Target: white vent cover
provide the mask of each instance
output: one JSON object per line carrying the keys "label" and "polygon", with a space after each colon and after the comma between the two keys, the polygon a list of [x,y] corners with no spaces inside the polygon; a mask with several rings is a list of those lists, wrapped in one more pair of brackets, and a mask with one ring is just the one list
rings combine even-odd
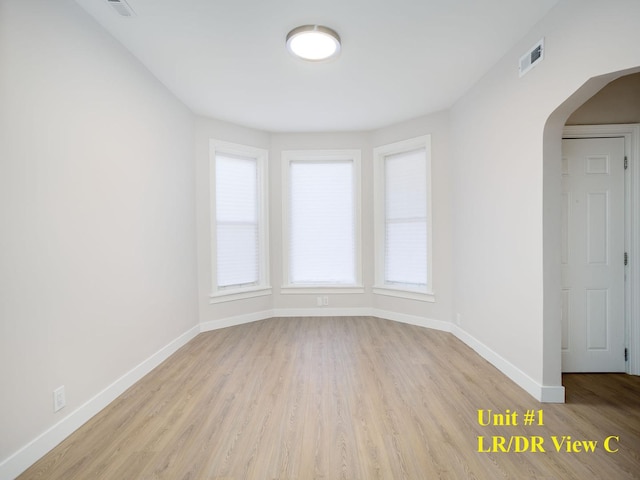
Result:
{"label": "white vent cover", "polygon": [[542,38],[521,57],[519,61],[519,76],[521,77],[529,71],[536,65],[543,60],[544,56],[544,38]]}
{"label": "white vent cover", "polygon": [[126,2],[125,0],[107,0],[107,3],[112,6],[117,13],[121,16],[130,17],[134,15],[134,13],[130,6]]}

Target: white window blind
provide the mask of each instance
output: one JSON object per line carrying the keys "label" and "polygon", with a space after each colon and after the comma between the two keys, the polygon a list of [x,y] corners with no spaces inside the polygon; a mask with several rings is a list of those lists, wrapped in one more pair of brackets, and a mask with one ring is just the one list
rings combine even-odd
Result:
{"label": "white window blind", "polygon": [[216,275],[218,288],[224,288],[255,285],[259,283],[260,275],[259,240],[260,236],[258,179],[258,167],[256,158],[245,157],[216,152],[215,161],[216,249]]}
{"label": "white window blind", "polygon": [[294,161],[289,162],[289,282],[294,285],[356,285],[356,237],[354,187],[354,162],[349,160],[307,161]]}
{"label": "white window blind", "polygon": [[384,283],[388,285],[405,285],[419,288],[426,287],[428,283],[427,214],[427,171],[426,148],[389,155],[384,158],[384,189],[385,193],[384,206],[385,215],[384,236]]}

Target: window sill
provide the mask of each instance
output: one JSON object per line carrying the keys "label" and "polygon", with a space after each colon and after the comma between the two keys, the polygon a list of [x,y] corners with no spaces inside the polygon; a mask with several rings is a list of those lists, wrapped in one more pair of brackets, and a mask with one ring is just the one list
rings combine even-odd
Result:
{"label": "window sill", "polygon": [[286,285],[281,287],[280,294],[360,294],[365,292],[364,286],[359,285],[351,286],[329,285],[325,286],[319,285]]}
{"label": "window sill", "polygon": [[226,291],[224,290],[209,294],[209,303],[212,304],[246,299],[263,296],[271,295],[272,291],[271,287],[261,286]]}
{"label": "window sill", "polygon": [[435,294],[431,291],[417,291],[405,289],[395,288],[387,286],[377,286],[372,289],[374,294],[396,297],[426,302],[435,303]]}

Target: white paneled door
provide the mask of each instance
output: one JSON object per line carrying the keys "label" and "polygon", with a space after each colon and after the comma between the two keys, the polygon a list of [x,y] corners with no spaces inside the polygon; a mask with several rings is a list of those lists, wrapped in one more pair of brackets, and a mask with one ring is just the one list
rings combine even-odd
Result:
{"label": "white paneled door", "polygon": [[562,367],[564,372],[624,372],[625,321],[624,266],[625,197],[624,184],[624,138],[563,139],[562,179],[563,195],[562,296],[563,300],[562,321]]}

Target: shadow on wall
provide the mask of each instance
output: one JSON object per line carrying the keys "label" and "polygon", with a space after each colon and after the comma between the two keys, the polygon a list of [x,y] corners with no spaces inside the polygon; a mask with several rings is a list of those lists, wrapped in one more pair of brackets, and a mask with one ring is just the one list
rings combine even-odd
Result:
{"label": "shadow on wall", "polygon": [[621,76],[609,83],[570,115],[566,123],[568,125],[592,125],[615,124],[631,124],[640,123],[640,73]]}

